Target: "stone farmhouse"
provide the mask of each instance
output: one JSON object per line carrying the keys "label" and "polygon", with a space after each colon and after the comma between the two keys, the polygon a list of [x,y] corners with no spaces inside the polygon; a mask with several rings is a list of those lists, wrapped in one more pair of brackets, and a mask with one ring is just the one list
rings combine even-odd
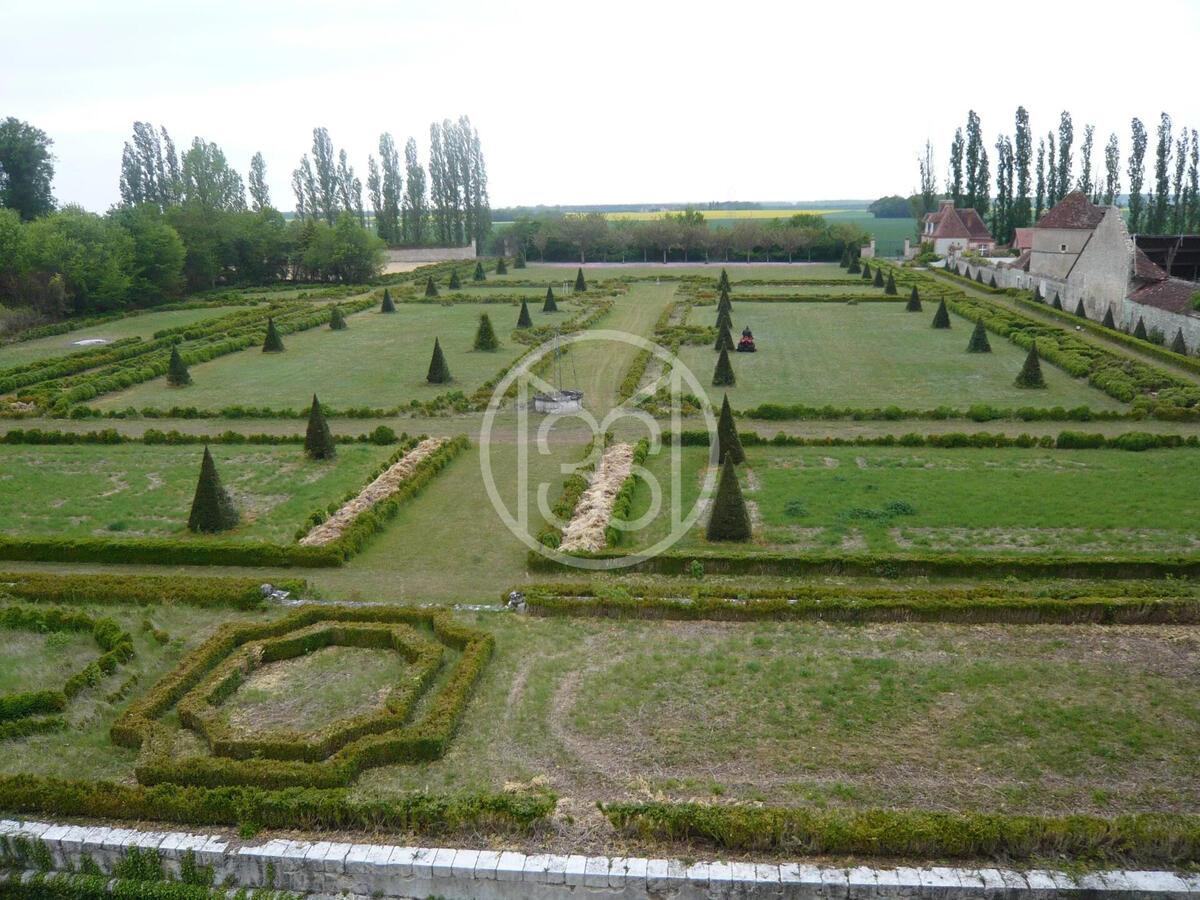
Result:
{"label": "stone farmhouse", "polygon": [[920,239],[922,243],[932,243],[935,253],[944,256],[954,253],[968,251],[990,254],[996,248],[996,241],[974,208],[955,208],[952,200],[941,200],[935,212],[927,213],[923,221],[924,228]]}
{"label": "stone farmhouse", "polygon": [[1016,259],[994,265],[951,257],[951,265],[965,263],[972,279],[980,271],[986,283],[994,274],[997,286],[1037,290],[1049,303],[1056,293],[1064,310],[1074,313],[1081,301],[1088,320],[1102,321],[1110,311],[1117,327],[1132,332],[1140,318],[1148,332],[1159,331],[1169,343],[1180,331],[1190,354],[1200,349],[1200,310],[1193,309],[1193,295],[1200,290],[1200,284],[1171,276],[1137,247],[1117,207],[1094,205],[1081,191],[1068,194],[1033,226],[1030,248]]}

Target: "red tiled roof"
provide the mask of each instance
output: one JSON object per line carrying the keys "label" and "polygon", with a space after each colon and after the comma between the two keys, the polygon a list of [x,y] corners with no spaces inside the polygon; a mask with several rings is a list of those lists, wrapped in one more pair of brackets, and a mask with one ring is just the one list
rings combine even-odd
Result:
{"label": "red tiled roof", "polygon": [[1030,267],[1031,253],[1031,249],[1026,249],[1021,252],[1020,256],[1007,263],[1001,263],[1000,265],[1007,268],[1022,270],[1028,272]]}
{"label": "red tiled roof", "polygon": [[1013,247],[1023,250],[1027,250],[1032,248],[1032,228],[1015,228],[1014,234]]}
{"label": "red tiled roof", "polygon": [[1147,282],[1162,282],[1168,278],[1168,273],[1152,261],[1139,247],[1135,249],[1135,266],[1134,277],[1139,280]]}
{"label": "red tiled roof", "polygon": [[974,208],[956,209],[947,204],[942,206],[938,211],[927,214],[924,221],[934,223],[933,231],[924,236],[933,239],[967,239],[979,241],[994,241],[991,234]]}
{"label": "red tiled roof", "polygon": [[1200,291],[1200,287],[1195,283],[1175,278],[1164,278],[1163,280],[1151,282],[1140,287],[1129,294],[1129,299],[1133,302],[1154,307],[1178,314],[1186,315],[1196,313],[1192,301],[1192,295]]}
{"label": "red tiled roof", "polygon": [[1105,208],[1091,203],[1082,191],[1072,191],[1061,200],[1038,221],[1034,227],[1062,229],[1093,229],[1098,226],[1105,213]]}
{"label": "red tiled roof", "polygon": [[975,209],[971,208],[956,211],[968,230],[972,239],[980,241],[994,241],[993,237]]}

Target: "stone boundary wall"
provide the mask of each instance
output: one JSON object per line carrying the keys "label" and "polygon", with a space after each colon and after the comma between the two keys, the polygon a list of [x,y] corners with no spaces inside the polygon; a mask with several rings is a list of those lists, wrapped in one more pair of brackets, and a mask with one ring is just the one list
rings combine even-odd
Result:
{"label": "stone boundary wall", "polygon": [[[679,860],[574,855],[564,856],[470,849],[435,848],[277,839],[255,844],[220,835],[0,820],[0,839],[39,841],[49,850],[53,873],[77,870],[85,853],[108,875],[130,849],[158,852],[166,873],[177,878],[183,858],[190,849],[198,866],[213,866],[216,885],[250,889],[269,888],[302,893],[324,900],[339,898],[421,898],[436,896],[451,900],[543,900],[574,897],[592,900],[717,900],[725,898],[1011,898],[1038,900],[1073,896],[1095,898],[1183,898],[1200,894],[1200,875],[1181,876],[1161,871],[1111,871],[1074,877],[1048,870],[1018,871],[993,868],[843,868],[797,864],[698,862],[689,865]],[[0,870],[13,864],[0,853]],[[33,873],[15,872],[11,877],[30,877]]]}
{"label": "stone boundary wall", "polygon": [[453,260],[473,260],[476,256],[476,246],[473,240],[468,246],[401,248],[387,248],[386,253],[386,261],[388,265],[399,263],[429,263]]}

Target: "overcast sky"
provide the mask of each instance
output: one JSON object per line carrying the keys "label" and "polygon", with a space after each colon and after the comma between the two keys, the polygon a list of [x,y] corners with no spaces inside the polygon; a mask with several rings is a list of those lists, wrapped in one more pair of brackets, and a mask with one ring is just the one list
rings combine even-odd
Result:
{"label": "overcast sky", "polygon": [[405,0],[205,0],[62,0],[18,4],[10,0],[3,9],[4,37],[0,65],[0,117],[14,116],[45,130],[56,144],[55,197],[100,211],[117,201],[120,155],[136,119],[167,127],[181,152],[196,134],[219,145],[244,178],[253,152],[263,152],[274,206],[292,209],[291,172],[310,145],[313,126],[325,125],[363,178],[382,131],[392,132],[399,147],[412,135],[426,158],[429,122],[467,114],[480,133],[494,205],[871,198],[916,188],[918,154],[927,136],[933,141],[940,180],[944,180],[950,140],[972,107],[981,117],[994,165],[996,133],[1011,133],[1015,106],[1025,104],[1036,133],[1056,128],[1061,109],[1073,113],[1077,148],[1086,122],[1097,125],[1097,166],[1109,132],[1116,131],[1127,156],[1130,116],[1140,117],[1153,137],[1160,111],[1200,129],[1196,55],[1200,40],[1200,1],[1008,3],[989,5],[743,0],[727,3],[538,0],[440,3]]}

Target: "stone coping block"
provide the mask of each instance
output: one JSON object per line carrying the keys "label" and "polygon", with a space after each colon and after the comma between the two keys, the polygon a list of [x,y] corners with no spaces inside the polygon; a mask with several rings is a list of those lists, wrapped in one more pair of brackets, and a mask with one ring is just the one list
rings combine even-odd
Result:
{"label": "stone coping block", "polygon": [[40,842],[48,849],[54,872],[77,871],[85,854],[106,874],[132,850],[158,853],[166,872],[177,877],[182,860],[191,851],[197,865],[212,865],[217,883],[248,889],[271,887],[306,894],[316,900],[393,900],[437,896],[452,900],[550,900],[561,897],[585,897],[589,900],[716,900],[742,898],[1016,898],[1024,900],[1076,897],[1160,900],[1200,896],[1200,875],[1158,871],[1113,870],[1073,876],[1058,871],[930,866],[881,868],[816,866],[803,863],[762,863],[574,855],[528,854],[512,851],[420,847],[310,840],[271,839],[252,844],[218,834],[200,834],[0,819],[0,869],[10,866],[12,879],[33,877],[34,861],[3,857],[5,845],[11,858],[16,852],[14,837]]}

